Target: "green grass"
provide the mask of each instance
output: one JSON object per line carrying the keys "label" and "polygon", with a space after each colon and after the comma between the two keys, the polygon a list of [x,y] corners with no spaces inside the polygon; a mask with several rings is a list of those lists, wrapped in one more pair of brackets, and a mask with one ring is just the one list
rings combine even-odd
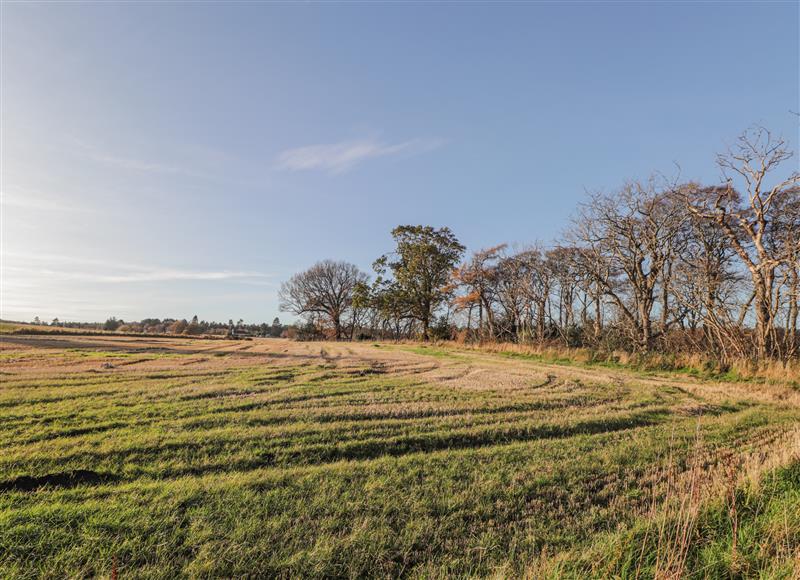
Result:
{"label": "green grass", "polygon": [[[494,387],[488,374],[485,388],[471,389],[383,372],[365,364],[362,369],[299,361],[288,365],[264,360],[219,368],[181,366],[191,357],[176,352],[167,358],[168,370],[138,370],[133,366],[103,371],[17,373],[13,362],[4,362],[0,398],[0,535],[0,578],[109,576],[115,561],[121,577],[428,576],[534,575],[539,564],[547,574],[574,577],[631,576],[630,566],[646,545],[643,571],[655,569],[649,559],[658,551],[645,536],[649,502],[666,494],[656,474],[669,462],[683,470],[697,452],[707,457],[763,450],[799,423],[797,408],[749,401],[699,401],[681,390],[629,381],[612,384],[558,380],[548,386],[509,390]],[[709,504],[699,525],[689,569],[713,577],[775,575],[791,570],[786,555],[799,546],[800,480],[796,465],[776,473],[758,490],[742,490],[738,555],[733,561],[725,506]],[[20,489],[22,480],[81,471],[84,477],[29,490]],[[98,362],[142,353],[86,351],[48,353]],[[469,354],[406,346],[397,348],[447,361],[453,357],[469,362]],[[703,402],[702,417],[685,409]]]}
{"label": "green grass", "polygon": [[[800,554],[800,462],[796,461],[787,466],[768,473],[755,485],[741,486],[735,490],[735,497],[718,498],[700,511],[691,527],[683,556],[685,560],[683,576],[709,578],[748,578],[793,579],[797,577]],[[653,577],[657,568],[665,573],[664,558],[659,563],[659,554],[665,551],[664,543],[659,547],[659,536],[672,537],[685,528],[686,512],[675,511],[652,521],[640,521],[629,530],[599,537],[590,548],[569,554],[549,566],[548,572],[555,576],[581,577],[634,576]],[[736,506],[735,516],[730,508]]]}

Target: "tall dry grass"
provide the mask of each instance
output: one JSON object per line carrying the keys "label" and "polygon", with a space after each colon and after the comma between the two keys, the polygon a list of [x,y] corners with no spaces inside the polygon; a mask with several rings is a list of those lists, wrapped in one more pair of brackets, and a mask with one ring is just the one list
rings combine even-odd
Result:
{"label": "tall dry grass", "polygon": [[[632,512],[640,523],[618,535],[600,535],[595,543],[584,549],[572,552],[549,552],[546,545],[525,567],[519,576],[532,580],[583,577],[599,577],[652,578],[656,580],[676,580],[692,577],[719,577],[723,569],[733,577],[751,577],[756,568],[748,568],[747,558],[753,559],[753,544],[740,549],[738,539],[740,527],[752,525],[753,505],[739,505],[759,497],[758,505],[766,505],[770,491],[769,475],[800,461],[800,428],[789,429],[776,439],[768,452],[758,447],[744,452],[735,447],[717,449],[704,443],[699,425],[688,455],[684,457],[673,433],[665,463],[659,464],[647,474],[649,492],[642,507]],[[797,560],[796,571],[800,571],[800,552],[791,538],[796,535],[789,522],[788,514],[782,529],[776,529],[773,537],[756,539],[765,559],[773,558],[783,561]],[[703,575],[698,572],[698,554],[701,544],[726,538],[713,555],[721,565]],[[504,578],[514,575],[509,567],[499,569],[493,578]]]}
{"label": "tall dry grass", "polygon": [[778,450],[767,454],[760,450],[742,454],[731,448],[713,460],[704,450],[699,429],[687,468],[682,469],[672,456],[662,469],[659,478],[662,484],[653,488],[649,512],[647,516],[648,526],[634,577],[639,577],[649,534],[656,538],[654,578],[664,580],[675,580],[685,577],[687,560],[694,543],[699,520],[704,510],[715,501],[724,502],[732,533],[731,560],[735,564],[737,557],[737,544],[739,517],[736,492],[745,487],[756,494],[766,473],[800,460],[800,428],[784,433],[773,449]]}
{"label": "tall dry grass", "polygon": [[463,349],[502,354],[534,357],[543,361],[569,364],[594,365],[613,367],[617,366],[644,371],[659,372],[678,372],[692,375],[729,381],[747,381],[756,380],[785,383],[800,383],[800,360],[782,361],[777,360],[755,361],[744,359],[736,359],[723,364],[706,355],[699,353],[650,353],[645,355],[619,351],[608,352],[583,348],[575,348],[549,344],[524,344],[505,342],[462,343],[451,341],[442,344],[451,344]]}

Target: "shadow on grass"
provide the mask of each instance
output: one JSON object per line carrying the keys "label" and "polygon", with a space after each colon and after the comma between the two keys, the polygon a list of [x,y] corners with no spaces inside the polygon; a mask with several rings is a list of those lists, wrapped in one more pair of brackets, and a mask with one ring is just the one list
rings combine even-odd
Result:
{"label": "shadow on grass", "polygon": [[343,461],[362,461],[420,453],[428,453],[445,450],[464,450],[543,439],[566,438],[575,436],[603,434],[660,424],[671,414],[665,409],[655,409],[617,418],[583,421],[570,426],[554,425],[523,426],[491,431],[433,434],[385,439],[372,439],[335,446],[327,444],[314,445],[299,449],[267,450],[260,452],[256,458],[230,462],[223,465],[218,464],[171,469],[164,477],[176,477],[188,475],[198,476],[219,472],[242,472],[268,467],[284,467],[318,465]]}
{"label": "shadow on grass", "polygon": [[34,491],[43,487],[56,488],[70,488],[82,485],[96,485],[117,480],[117,476],[109,473],[100,473],[89,470],[76,470],[62,473],[54,473],[36,477],[30,476],[21,476],[11,480],[0,482],[0,492],[9,491]]}

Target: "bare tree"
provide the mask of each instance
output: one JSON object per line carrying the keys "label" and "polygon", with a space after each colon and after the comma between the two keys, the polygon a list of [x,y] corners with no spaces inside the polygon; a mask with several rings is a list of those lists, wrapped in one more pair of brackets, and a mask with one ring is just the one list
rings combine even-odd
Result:
{"label": "bare tree", "polygon": [[[687,208],[695,215],[715,222],[725,233],[732,247],[751,277],[754,296],[756,356],[761,360],[772,353],[775,320],[779,303],[776,285],[776,270],[790,259],[791,248],[782,248],[770,242],[770,224],[776,217],[774,211],[798,195],[796,186],[800,181],[800,173],[794,171],[784,178],[780,178],[772,185],[767,185],[766,180],[785,161],[793,156],[783,139],[775,137],[761,126],[746,130],[727,153],[719,155],[717,161],[726,183],[717,189],[714,198],[685,198]],[[734,179],[741,185],[742,195],[736,190]]]}
{"label": "bare tree", "polygon": [[779,199],[776,205],[775,218],[769,223],[770,233],[768,239],[771,252],[784,258],[783,263],[777,270],[778,288],[776,292],[776,300],[781,316],[776,316],[776,323],[784,325],[783,340],[779,340],[777,329],[773,329],[773,342],[781,347],[780,357],[787,359],[796,356],[800,347],[798,343],[798,318],[800,302],[800,187],[795,186]]}
{"label": "bare tree", "polygon": [[547,305],[554,283],[556,269],[554,264],[550,262],[546,254],[536,247],[517,254],[517,260],[525,265],[526,275],[522,280],[524,282],[522,289],[529,303],[530,317],[534,322],[536,339],[540,342],[544,340],[549,317]]}
{"label": "bare tree", "polygon": [[[677,235],[685,218],[685,210],[671,202],[671,187],[660,190],[655,187],[654,180],[645,183],[631,182],[615,193],[610,195],[598,194],[592,196],[589,202],[582,205],[571,234],[582,255],[581,262],[630,326],[633,341],[637,350],[645,351],[650,348],[654,335],[652,315],[656,302],[656,287],[668,262],[674,254]],[[659,334],[664,332],[674,321],[666,320]]]}
{"label": "bare tree", "polygon": [[457,311],[469,310],[468,325],[471,325],[472,310],[477,307],[478,311],[478,334],[481,340],[484,336],[484,320],[488,328],[488,337],[491,339],[495,338],[495,329],[493,303],[493,290],[497,273],[497,263],[506,247],[506,243],[475,252],[470,260],[456,269],[453,273],[453,282],[464,292],[454,299],[454,304]]}
{"label": "bare tree", "polygon": [[344,327],[353,311],[353,301],[356,290],[368,280],[367,276],[351,263],[326,260],[316,264],[307,270],[295,275],[288,281],[282,284],[279,294],[281,310],[312,319],[318,318],[332,327],[333,337],[338,341],[343,335]]}
{"label": "bare tree", "polygon": [[726,183],[712,187],[694,183],[679,185],[662,178],[630,182],[611,194],[594,194],[582,205],[566,237],[547,250],[535,247],[511,252],[505,243],[479,251],[458,267],[464,248],[448,228],[400,226],[391,231],[397,248],[375,261],[376,280],[370,287],[355,266],[340,262],[323,262],[294,277],[281,288],[281,306],[330,331],[337,338],[344,336],[420,337],[453,336],[452,312],[467,338],[542,342],[560,340],[567,346],[589,346],[607,350],[711,352],[721,366],[741,356],[788,358],[800,355],[800,172],[778,169],[793,154],[764,128],[747,130],[731,150],[717,158]]}
{"label": "bare tree", "polygon": [[[745,356],[745,347],[741,340],[741,325],[739,320],[743,318],[748,302],[741,304],[741,277],[735,266],[735,254],[725,233],[715,222],[690,214],[681,235],[683,239],[674,270],[675,280],[673,295],[685,313],[684,317],[691,332],[701,328],[703,343],[696,346],[701,350],[710,349],[723,363],[734,355]],[[678,190],[677,195],[690,199],[692,204],[700,204],[716,195],[716,188],[704,188],[695,184],[687,184]],[[739,315],[734,314],[738,307]]]}
{"label": "bare tree", "polygon": [[557,329],[563,341],[569,346],[572,342],[571,336],[576,327],[574,308],[582,272],[579,259],[580,249],[569,246],[561,246],[547,252],[547,257],[555,278],[555,297],[557,305]]}
{"label": "bare tree", "polygon": [[503,256],[498,262],[495,269],[493,294],[501,313],[500,320],[501,332],[504,337],[513,341],[517,341],[521,334],[524,335],[526,326],[525,316],[527,300],[525,289],[526,282],[529,275],[528,265],[520,253],[507,256]]}

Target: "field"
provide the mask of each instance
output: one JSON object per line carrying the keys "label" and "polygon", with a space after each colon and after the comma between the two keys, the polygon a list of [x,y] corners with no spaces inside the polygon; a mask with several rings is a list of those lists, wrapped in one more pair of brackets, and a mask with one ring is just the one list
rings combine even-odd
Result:
{"label": "field", "polygon": [[800,571],[800,392],[789,384],[723,383],[676,375],[648,375],[620,369],[587,368],[450,348],[394,344],[297,343],[267,338],[246,341],[100,336],[9,336],[2,337],[0,399],[0,578],[77,577],[361,577],[365,576],[624,577],[740,577],[793,578]]}

